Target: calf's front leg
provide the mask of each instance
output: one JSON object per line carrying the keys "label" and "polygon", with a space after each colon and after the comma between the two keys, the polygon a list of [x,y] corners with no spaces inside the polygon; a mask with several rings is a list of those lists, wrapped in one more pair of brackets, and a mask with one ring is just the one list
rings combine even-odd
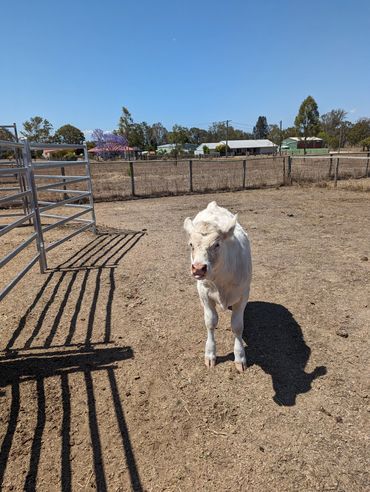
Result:
{"label": "calf's front leg", "polygon": [[205,325],[207,329],[207,339],[205,347],[205,365],[209,368],[215,367],[216,363],[216,352],[215,331],[218,321],[218,316],[214,302],[208,298],[202,298],[202,301],[204,309],[204,315]]}

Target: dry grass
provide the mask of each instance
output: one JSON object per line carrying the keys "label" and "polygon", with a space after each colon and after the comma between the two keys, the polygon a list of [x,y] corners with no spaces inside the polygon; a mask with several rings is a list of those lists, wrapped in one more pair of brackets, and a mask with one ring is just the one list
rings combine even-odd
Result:
{"label": "dry grass", "polygon": [[[353,191],[366,192],[370,192],[370,178],[365,178],[361,179],[351,179],[339,180],[337,183],[337,188],[342,190]],[[324,182],[319,184],[320,187],[334,188],[334,182]]]}
{"label": "dry grass", "polygon": [[[190,169],[189,160],[133,161],[135,192],[136,197],[180,195],[192,192],[199,193],[217,191],[240,190],[244,188],[261,188],[282,185],[289,182],[287,157],[279,156],[246,157],[246,171],[244,183],[244,168],[243,159],[239,158],[219,159],[192,159],[192,190],[190,186]],[[132,198],[132,188],[130,168],[128,161],[110,161],[108,162],[91,162],[91,169],[94,197],[95,201],[108,201],[128,199]],[[323,186],[333,186],[329,184],[334,178],[336,158],[332,160],[318,156],[316,159],[305,159],[296,156],[292,162],[291,182],[302,184],[313,183]],[[366,172],[366,157],[362,159],[341,159],[339,169],[339,180],[352,180],[365,176]],[[85,175],[85,169],[83,165],[65,168],[66,175]],[[62,195],[45,191],[39,194],[41,200],[53,200],[57,197],[61,199]],[[360,190],[366,189],[366,185],[360,185],[356,180],[356,184],[347,185],[351,189]],[[79,183],[75,185],[69,185],[70,189],[86,189],[85,183]],[[38,177],[37,184],[47,184],[47,180]],[[2,186],[9,186],[9,178],[7,185],[3,179],[0,183],[0,195]],[[60,169],[51,169],[50,174],[60,174]],[[43,174],[44,170],[35,173]]]}

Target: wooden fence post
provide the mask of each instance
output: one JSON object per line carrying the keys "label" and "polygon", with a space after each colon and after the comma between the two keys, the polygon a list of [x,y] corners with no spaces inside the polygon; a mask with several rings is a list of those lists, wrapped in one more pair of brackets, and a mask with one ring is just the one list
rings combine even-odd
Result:
{"label": "wooden fence post", "polygon": [[288,178],[289,184],[292,184],[292,177],[291,173],[292,169],[292,156],[289,155],[288,158]]}
{"label": "wooden fence post", "polygon": [[368,152],[367,155],[366,168],[365,175],[366,179],[369,175],[369,166],[370,156],[370,152]]}
{"label": "wooden fence post", "polygon": [[189,160],[189,191],[192,192],[193,192],[193,173],[192,160]]}
{"label": "wooden fence post", "polygon": [[285,186],[286,182],[286,159],[284,155],[283,160],[283,183]]}
{"label": "wooden fence post", "polygon": [[330,156],[329,165],[328,176],[329,180],[332,176],[332,171],[333,161],[333,157],[331,153]]}
{"label": "wooden fence post", "polygon": [[337,187],[338,174],[339,168],[339,158],[338,156],[336,163],[335,170],[334,183],[334,187]]}
{"label": "wooden fence post", "polygon": [[132,196],[135,196],[135,189],[134,172],[134,166],[132,161],[130,161],[129,164],[129,169],[131,181],[131,192]]}
{"label": "wooden fence post", "polygon": [[243,189],[247,188],[246,187],[246,159],[244,159],[243,162]]}

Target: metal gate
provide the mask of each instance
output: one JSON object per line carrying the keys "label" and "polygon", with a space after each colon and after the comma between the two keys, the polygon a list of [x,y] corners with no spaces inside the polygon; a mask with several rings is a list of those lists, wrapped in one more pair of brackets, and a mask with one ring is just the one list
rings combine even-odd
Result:
{"label": "metal gate", "polygon": [[[86,145],[50,144],[8,141],[0,141],[0,237],[7,235],[10,243],[16,242],[15,228],[27,226],[32,228],[27,237],[0,258],[0,269],[34,242],[37,251],[17,273],[0,286],[0,301],[19,282],[35,263],[39,262],[42,274],[48,269],[47,252],[62,244],[76,235],[89,229],[96,233],[96,223],[93,200],[90,167]],[[53,241],[47,241],[48,232],[56,228],[60,230],[63,236]],[[60,155],[64,151],[80,152],[79,156],[71,154],[72,160],[61,160]],[[45,160],[45,154],[58,156],[56,160]],[[72,226],[72,230],[66,229],[61,226]]]}

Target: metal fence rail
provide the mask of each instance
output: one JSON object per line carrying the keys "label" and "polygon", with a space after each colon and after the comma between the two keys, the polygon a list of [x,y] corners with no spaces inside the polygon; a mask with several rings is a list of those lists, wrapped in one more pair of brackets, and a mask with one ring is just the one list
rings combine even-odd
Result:
{"label": "metal fence rail", "polygon": [[[0,302],[11,289],[19,282],[35,263],[39,262],[42,274],[47,270],[47,252],[62,244],[77,235],[89,229],[96,233],[96,223],[92,191],[90,167],[86,145],[48,144],[31,144],[26,141],[22,142],[0,141],[0,157],[6,151],[9,158],[0,160],[0,237],[3,237],[18,227],[27,225],[32,228],[27,238],[10,251],[0,258],[0,269],[34,242],[36,246],[36,253],[19,272],[0,290]],[[39,155],[45,148],[58,152],[62,150],[77,150],[83,153],[83,158],[70,161],[41,161]],[[58,228],[63,233],[62,237],[50,241],[46,240],[48,232]],[[60,227],[67,225],[74,227],[72,231]],[[60,174],[54,174],[54,169],[60,169]],[[76,168],[78,173],[74,172]]]}
{"label": "metal fence rail", "polygon": [[[14,161],[11,159],[7,162],[2,161],[0,167],[0,178],[3,185],[12,184],[12,186],[0,186],[0,191],[6,195],[1,197],[0,202],[0,238],[10,233],[14,229],[27,223],[33,226],[29,237],[24,240],[4,256],[0,260],[0,268],[4,267],[8,262],[12,260],[22,251],[32,243],[36,243],[36,253],[26,264],[0,291],[0,301],[17,284],[38,260],[41,266],[43,262],[38,233],[38,227],[40,223],[40,218],[37,210],[34,204],[34,189],[31,177],[32,173],[30,162],[25,161],[25,145],[21,143],[0,141],[0,149],[5,149],[14,155]],[[14,206],[18,207],[21,203],[23,211],[11,212],[3,206],[9,207]]]}

